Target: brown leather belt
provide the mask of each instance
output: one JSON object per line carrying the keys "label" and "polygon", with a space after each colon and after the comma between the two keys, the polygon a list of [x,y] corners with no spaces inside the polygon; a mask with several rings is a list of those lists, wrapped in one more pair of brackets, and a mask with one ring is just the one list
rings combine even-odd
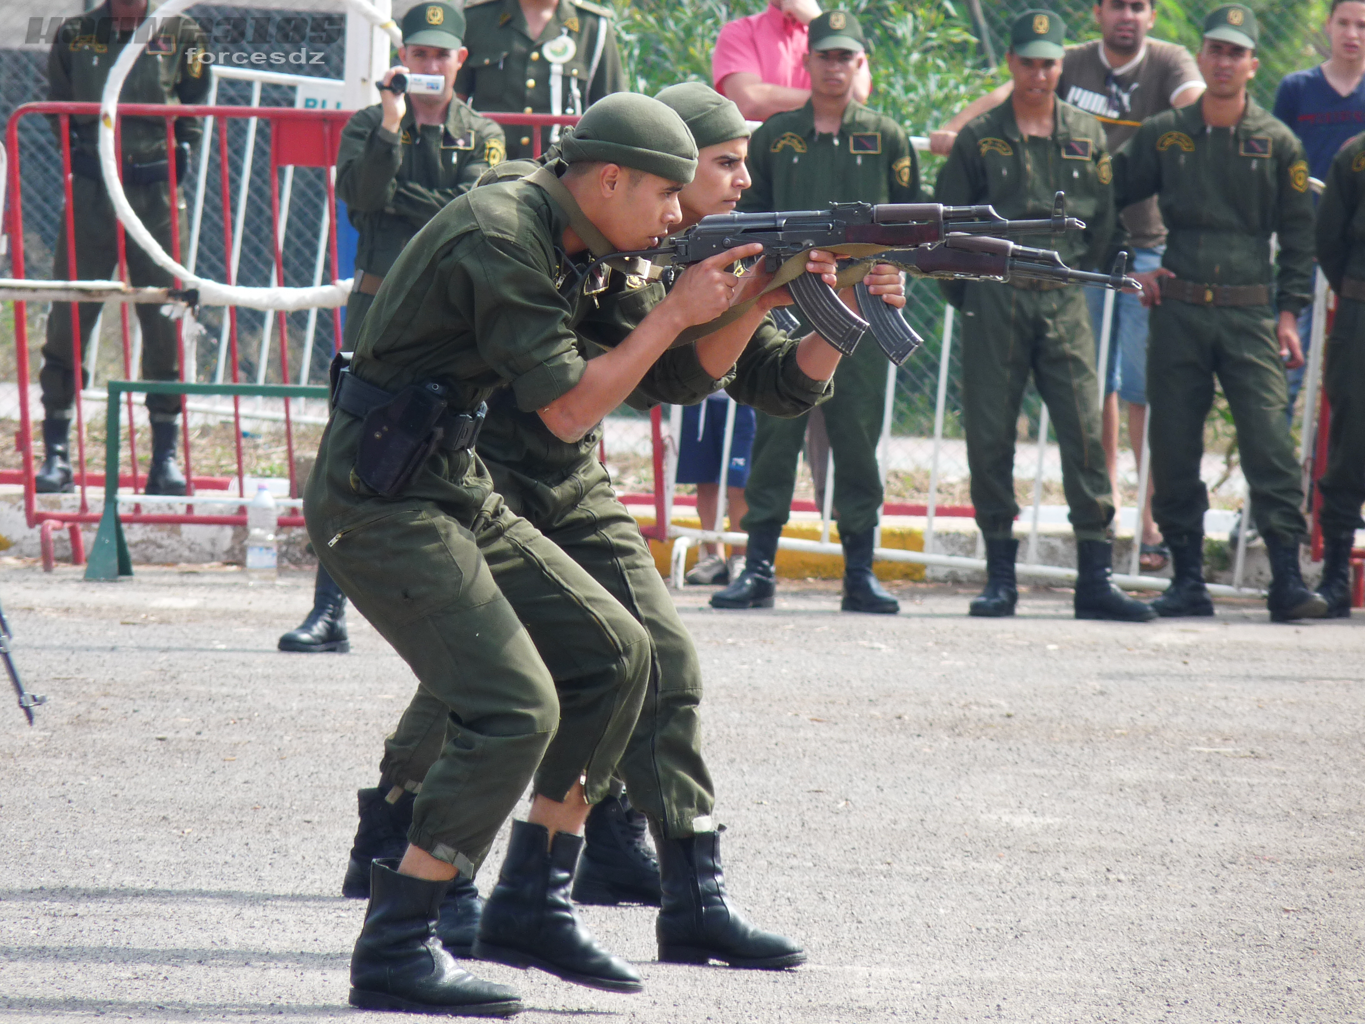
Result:
{"label": "brown leather belt", "polygon": [[353,292],[372,296],[376,295],[384,279],[382,276],[372,274],[362,270],[357,270],[354,277]]}
{"label": "brown leather belt", "polygon": [[1058,290],[1068,287],[1068,283],[1064,282],[1050,281],[1027,278],[1011,278],[1006,283],[1017,289],[1030,291],[1045,292]]}
{"label": "brown leather belt", "polygon": [[1342,287],[1339,293],[1340,297],[1357,301],[1365,301],[1365,280],[1347,277],[1343,281]]}
{"label": "brown leather belt", "polygon": [[1270,305],[1270,287],[1264,284],[1241,286],[1206,284],[1181,280],[1176,278],[1161,278],[1161,296],[1190,304],[1212,306],[1233,307]]}

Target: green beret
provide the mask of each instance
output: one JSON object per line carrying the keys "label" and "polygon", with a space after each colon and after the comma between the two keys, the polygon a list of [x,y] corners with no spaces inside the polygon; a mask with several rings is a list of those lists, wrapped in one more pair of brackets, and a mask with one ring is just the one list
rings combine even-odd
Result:
{"label": "green beret", "polygon": [[670,181],[689,184],[696,172],[698,149],[684,121],[674,110],[660,101],[640,94],[622,92],[607,95],[590,106],[576,126],[573,134],[562,141],[563,156],[567,163],[606,162],[656,175]]}
{"label": "green beret", "polygon": [[703,83],[693,81],[670,86],[658,93],[656,98],[679,114],[690,131],[698,149],[742,138],[748,138],[752,134],[736,104]]}

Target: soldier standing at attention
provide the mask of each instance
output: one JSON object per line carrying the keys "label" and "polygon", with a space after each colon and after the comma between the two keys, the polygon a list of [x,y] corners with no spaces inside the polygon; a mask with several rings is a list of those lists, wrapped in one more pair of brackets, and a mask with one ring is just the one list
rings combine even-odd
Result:
{"label": "soldier standing at attention", "polygon": [[[1314,213],[1304,148],[1292,131],[1249,98],[1246,85],[1256,72],[1258,28],[1254,12],[1240,4],[1225,4],[1206,16],[1199,64],[1208,88],[1198,104],[1150,117],[1113,160],[1117,201],[1124,206],[1156,194],[1170,236],[1161,269],[1136,275],[1152,308],[1148,364],[1155,519],[1173,555],[1175,574],[1171,587],[1151,605],[1162,616],[1212,616],[1214,609],[1202,576],[1203,526],[1209,498],[1200,474],[1205,423],[1213,399],[1215,373],[1232,411],[1257,529],[1264,539],[1273,572],[1268,604],[1273,621],[1323,617],[1327,604],[1303,585],[1298,549],[1307,532],[1299,470],[1284,413],[1287,390],[1285,369],[1303,364],[1296,317],[1310,299]],[[1272,268],[1271,235],[1278,236],[1277,276]]]}
{"label": "soldier standing at attention", "polygon": [[[914,203],[919,195],[918,164],[904,130],[895,121],[861,105],[852,97],[866,58],[862,28],[850,13],[838,9],[818,16],[809,24],[809,51],[804,59],[811,78],[811,97],[802,108],[772,116],[752,137],[747,162],[754,183],[738,204],[742,213],[820,209],[835,202]],[[887,364],[878,346],[868,343],[838,364],[833,397],[822,406],[835,463],[834,496],[845,563],[842,610],[895,615],[900,605],[878,582],[872,570],[873,542],[883,491],[876,457],[885,393]],[[739,579],[710,597],[713,608],[772,607],[775,589],[774,561],[782,528],[789,519],[798,459],[805,436],[807,415],[786,419],[759,414],[746,496],[749,508],[741,523],[748,536],[745,568]]]}
{"label": "soldier standing at attention", "polygon": [[1331,405],[1327,470],[1318,482],[1322,503],[1319,515],[1324,544],[1324,567],[1318,593],[1327,603],[1327,617],[1349,617],[1351,605],[1350,558],[1356,530],[1365,526],[1360,513],[1365,494],[1365,350],[1365,134],[1350,140],[1331,163],[1317,213],[1317,254],[1319,265],[1339,298],[1333,329],[1327,342],[1323,385]]}
{"label": "soldier standing at attention", "polygon": [[[353,290],[347,304],[343,348],[353,350],[363,318],[390,267],[409,240],[450,201],[469,190],[484,171],[501,160],[504,148],[502,128],[477,114],[453,94],[455,79],[466,53],[462,40],[464,17],[447,2],[417,4],[402,19],[404,46],[399,49],[399,64],[383,76],[380,103],[357,111],[344,128],[338,154],[336,190],[359,234]],[[279,638],[279,650],[299,653],[344,652],[350,650],[344,615],[345,597],[321,565],[316,575],[314,607],[302,625]],[[446,84],[441,95],[404,94],[387,89],[396,74],[442,75]],[[347,895],[368,896],[368,876],[363,876],[363,889]]]}
{"label": "soldier standing at attention", "polygon": [[[979,282],[944,284],[949,300],[963,310],[963,412],[976,520],[986,540],[988,580],[984,592],[969,605],[971,616],[998,617],[1014,614],[1017,597],[1013,524],[1019,511],[1013,484],[1016,424],[1030,372],[1053,420],[1061,451],[1064,486],[1077,543],[1078,576],[1073,604],[1077,618],[1141,621],[1156,617],[1145,605],[1126,596],[1112,584],[1110,526],[1115,511],[1102,443],[1090,315],[1082,287],[1013,279],[1008,283]],[[936,200],[949,205],[991,204],[1007,219],[1049,217],[1056,191],[1066,191],[1069,212],[1087,222],[1086,231],[1039,238],[1036,243],[1057,247],[1068,265],[1093,269],[1106,255],[1116,222],[1111,167],[1102,127],[1094,117],[1057,98],[1056,85],[1062,70],[1064,22],[1049,10],[1028,10],[1013,21],[1007,57],[1014,85],[1009,101],[970,122],[959,134],[938,179]]]}
{"label": "soldier standing at attention", "polygon": [[[586,0],[472,0],[464,5],[467,24],[465,39],[470,53],[456,80],[456,91],[478,111],[578,115],[603,96],[626,89],[609,8]],[[533,154],[532,133],[540,129],[542,152],[559,139],[561,131],[558,127],[511,126],[508,133],[507,152],[508,158],[530,158]]]}
{"label": "soldier standing at attention", "polygon": [[[104,4],[61,25],[48,57],[49,101],[100,101],[110,69],[147,16],[148,0],[109,0]],[[126,118],[121,122],[122,184],[131,207],[166,252],[172,253],[169,160],[174,158],[177,182],[183,184],[190,152],[203,133],[199,118],[179,118],[174,122],[175,152],[168,155],[163,118]],[[77,279],[107,279],[117,274],[116,218],[99,165],[96,115],[70,117],[72,190]],[[195,59],[193,51],[204,49],[205,35],[192,19],[180,15],[161,21],[126,79],[119,100],[123,103],[202,103],[211,84],[204,64]],[[35,477],[39,493],[68,492],[74,489],[68,439],[77,385],[73,354],[72,320],[69,303],[53,303],[48,317],[41,380],[45,458]],[[182,403],[180,395],[150,394],[145,397],[153,434],[152,458],[145,483],[147,494],[184,495],[187,484],[175,460]],[[181,373],[176,325],[153,304],[137,304],[136,309],[142,332],[142,379],[178,380]],[[126,248],[129,284],[140,287],[173,287],[174,279],[134,243]],[[53,279],[69,279],[65,211],[55,244]],[[101,308],[99,303],[81,303],[78,314],[82,355]],[[183,200],[176,195],[181,233],[188,227]],[[60,130],[56,116],[50,118],[54,131]],[[79,387],[89,378],[82,368]]]}

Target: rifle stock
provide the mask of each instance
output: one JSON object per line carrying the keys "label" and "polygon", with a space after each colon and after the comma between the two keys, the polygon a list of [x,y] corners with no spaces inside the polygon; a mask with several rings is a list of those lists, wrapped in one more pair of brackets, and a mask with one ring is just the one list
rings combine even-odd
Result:
{"label": "rifle stock", "polygon": [[25,715],[30,726],[35,725],[33,707],[46,703],[47,697],[29,694],[22,683],[13,660],[9,644],[12,635],[2,609],[0,609],[0,660],[3,660],[6,670],[17,696],[19,706]]}

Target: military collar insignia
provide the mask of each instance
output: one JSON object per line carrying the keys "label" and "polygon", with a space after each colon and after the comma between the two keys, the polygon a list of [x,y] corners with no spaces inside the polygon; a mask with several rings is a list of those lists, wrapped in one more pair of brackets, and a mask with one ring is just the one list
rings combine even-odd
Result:
{"label": "military collar insignia", "polygon": [[805,139],[794,132],[786,132],[771,144],[769,152],[774,153],[779,153],[784,149],[789,147],[799,154],[807,153],[808,148]]}
{"label": "military collar insignia", "polygon": [[497,26],[502,27],[509,23],[512,19],[512,14],[509,12],[505,12],[501,14]]}
{"label": "military collar insignia", "polygon": [[1261,135],[1242,137],[1239,143],[1239,155],[1246,157],[1261,158],[1268,158],[1272,156],[1273,150],[1273,141],[1269,136]]}
{"label": "military collar insignia", "polygon": [[988,152],[994,152],[1005,157],[1011,157],[1015,154],[1009,143],[1002,139],[991,137],[980,139],[979,145],[978,143],[980,155],[984,157]]}
{"label": "military collar insignia", "polygon": [[849,134],[849,145],[851,153],[861,155],[879,155],[882,151],[882,137],[879,131],[871,132],[854,132]]}
{"label": "military collar insignia", "polygon": [[1062,143],[1062,155],[1064,159],[1081,160],[1089,161],[1092,157],[1093,142],[1089,139],[1068,139]]}
{"label": "military collar insignia", "polygon": [[567,31],[575,33],[580,32],[580,22],[576,15],[575,16],[571,16],[564,21],[564,27]]}

